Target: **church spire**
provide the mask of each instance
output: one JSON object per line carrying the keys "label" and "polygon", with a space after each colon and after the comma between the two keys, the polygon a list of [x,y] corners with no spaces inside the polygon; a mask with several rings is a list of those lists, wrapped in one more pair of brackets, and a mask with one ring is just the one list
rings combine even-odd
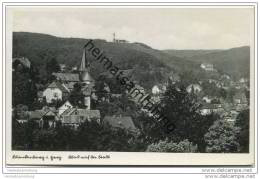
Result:
{"label": "church spire", "polygon": [[83,72],[81,71],[87,71],[87,69],[90,65],[89,62],[86,57],[86,48],[83,48],[83,53],[81,62],[79,70],[79,71]]}
{"label": "church spire", "polygon": [[80,74],[80,78],[81,82],[89,83],[93,81],[93,78],[91,77],[89,73],[89,69],[90,65],[89,60],[87,60],[86,55],[86,48],[83,48],[83,53],[81,63],[79,69]]}

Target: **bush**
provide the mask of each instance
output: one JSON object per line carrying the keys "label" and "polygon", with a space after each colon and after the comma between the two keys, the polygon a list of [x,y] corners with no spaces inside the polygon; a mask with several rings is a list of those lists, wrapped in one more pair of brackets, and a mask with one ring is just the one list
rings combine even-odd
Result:
{"label": "bush", "polygon": [[239,128],[236,127],[226,121],[222,120],[216,120],[213,125],[209,128],[208,133],[205,134],[205,140],[207,145],[206,148],[206,152],[213,152],[217,153],[226,152],[238,152],[239,148],[239,144],[238,142],[237,135],[239,132]]}
{"label": "bush", "polygon": [[166,140],[164,141],[159,141],[158,143],[152,144],[147,147],[147,151],[150,152],[177,152],[182,153],[197,152],[197,145],[194,145],[186,139],[178,143],[174,143]]}

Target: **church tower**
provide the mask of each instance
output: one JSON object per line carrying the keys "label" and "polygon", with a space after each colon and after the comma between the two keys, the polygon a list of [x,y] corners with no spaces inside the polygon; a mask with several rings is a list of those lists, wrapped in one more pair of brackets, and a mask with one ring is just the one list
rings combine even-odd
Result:
{"label": "church tower", "polygon": [[93,78],[91,77],[89,73],[90,65],[89,61],[86,58],[86,50],[84,47],[83,52],[82,58],[79,70],[80,74],[79,73],[81,83],[89,84],[94,82]]}
{"label": "church tower", "polygon": [[92,77],[91,77],[89,73],[90,65],[89,61],[86,58],[86,49],[84,48],[81,62],[79,70],[79,75],[82,88],[82,92],[84,96],[84,104],[88,110],[91,106],[91,94],[94,81]]}

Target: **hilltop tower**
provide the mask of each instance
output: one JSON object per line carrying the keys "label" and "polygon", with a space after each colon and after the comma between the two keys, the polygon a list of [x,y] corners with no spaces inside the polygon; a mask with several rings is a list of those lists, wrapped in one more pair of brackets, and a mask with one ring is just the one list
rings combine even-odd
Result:
{"label": "hilltop tower", "polygon": [[116,40],[116,35],[117,34],[113,33],[113,41],[115,44]]}

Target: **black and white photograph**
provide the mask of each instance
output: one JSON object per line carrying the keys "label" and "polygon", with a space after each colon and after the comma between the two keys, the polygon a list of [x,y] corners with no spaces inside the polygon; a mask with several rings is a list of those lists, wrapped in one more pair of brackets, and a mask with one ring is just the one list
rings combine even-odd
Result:
{"label": "black and white photograph", "polygon": [[[104,160],[111,160],[111,155],[104,153],[109,152],[116,154],[124,153],[154,156],[158,154],[166,155],[197,154],[205,155],[210,154],[239,154],[248,155],[254,153],[254,47],[254,8],[249,6],[239,7],[158,7],[154,8],[136,7],[47,7],[16,7],[10,8],[12,19],[9,24],[11,44],[9,63],[11,63],[10,78],[5,82],[11,84],[10,95],[11,112],[10,127],[5,130],[10,132],[11,152],[27,152],[27,155],[13,154],[11,158],[20,162],[25,159],[43,158],[29,153],[70,152],[69,159],[97,158]],[[105,155],[73,155],[73,152],[101,152]],[[250,156],[250,163],[254,162]]]}

